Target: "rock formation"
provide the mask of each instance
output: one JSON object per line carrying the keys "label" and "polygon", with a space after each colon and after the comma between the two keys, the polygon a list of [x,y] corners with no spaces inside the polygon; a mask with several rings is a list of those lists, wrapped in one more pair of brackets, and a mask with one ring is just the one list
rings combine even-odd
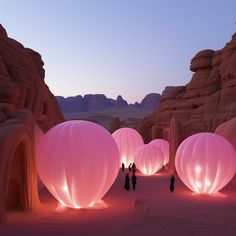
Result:
{"label": "rock formation", "polygon": [[86,112],[94,112],[110,108],[115,106],[115,101],[111,99],[109,99],[103,94],[87,94],[83,97],[80,95],[73,97],[72,96],[65,98],[61,96],[56,96],[57,101],[63,112],[66,113]]}
{"label": "rock formation", "polygon": [[149,93],[151,94],[147,94],[141,102],[139,106],[144,109],[152,111],[156,110],[159,106],[161,98],[161,95],[156,93]]}
{"label": "rock formation", "polygon": [[37,188],[37,177],[35,165],[35,149],[34,140],[35,124],[37,124],[45,131],[56,124],[64,120],[64,118],[57,103],[55,98],[48,88],[44,81],[45,72],[43,68],[43,62],[40,55],[31,49],[25,47],[15,40],[8,37],[5,29],[0,24],[0,223],[4,221],[5,217],[6,209],[18,209],[25,210],[34,208],[39,204]]}
{"label": "rock formation", "polygon": [[115,119],[114,117],[111,123],[111,127],[110,125],[109,131],[111,134],[116,131],[116,130],[120,128],[126,127],[129,125],[125,122],[127,121],[121,121],[119,117],[115,117]]}
{"label": "rock formation", "polygon": [[160,101],[161,95],[156,93],[153,93],[146,95],[144,99],[140,103],[136,102],[135,104],[128,104],[126,100],[123,99],[121,95],[118,96],[116,100],[109,98],[108,98],[103,94],[87,94],[83,97],[80,95],[73,97],[69,97],[65,98],[61,96],[56,96],[57,101],[60,107],[64,113],[88,112],[95,112],[104,110],[112,108],[122,108],[130,106],[134,106],[141,109],[149,111],[153,111],[158,108]]}
{"label": "rock formation", "polygon": [[[157,136],[169,139],[170,127],[170,120],[173,118],[180,122],[181,130],[180,141],[192,134],[204,131],[214,131],[217,126],[226,121],[236,116],[236,48],[236,34],[234,34],[231,41],[222,49],[218,51],[208,50],[204,50],[196,54],[191,62],[190,69],[194,72],[192,79],[187,85],[174,88],[169,93],[162,97],[159,109],[143,120],[139,125],[139,129],[143,136],[146,142],[152,139],[152,136]],[[159,133],[153,133],[152,128],[154,125]]]}
{"label": "rock formation", "polygon": [[121,95],[119,95],[116,100],[115,103],[115,107],[118,108],[122,108],[128,106],[128,105],[127,101],[123,99]]}
{"label": "rock formation", "polygon": [[215,133],[220,135],[224,137],[234,146],[234,147],[236,151],[236,134],[236,117],[234,117],[234,118],[230,120],[223,123],[216,128]]}
{"label": "rock formation", "polygon": [[161,96],[165,97],[163,96],[165,96],[172,91],[175,87],[176,86],[166,86],[164,90],[162,92]]}
{"label": "rock formation", "polygon": [[[209,50],[203,50],[195,55],[191,62],[190,68],[194,73],[191,80],[187,85],[175,87],[169,93],[162,97],[160,104],[159,109],[150,115],[146,117],[139,123],[137,128],[143,136],[145,142],[147,142],[154,138],[164,138],[172,142],[171,138],[173,135],[179,138],[174,140],[175,144],[173,150],[170,150],[171,156],[171,163],[175,163],[173,159],[175,155],[176,146],[187,137],[196,133],[206,131],[213,132],[222,123],[236,116],[236,44],[236,34],[234,34],[230,42],[222,49],[217,51]],[[174,120],[177,125],[178,129],[173,129],[173,124],[172,126],[170,120]],[[173,164],[170,170],[173,171]]]}

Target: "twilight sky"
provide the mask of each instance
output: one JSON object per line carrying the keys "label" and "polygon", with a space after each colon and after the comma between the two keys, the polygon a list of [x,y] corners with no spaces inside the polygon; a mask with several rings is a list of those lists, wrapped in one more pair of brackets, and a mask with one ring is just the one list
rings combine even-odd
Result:
{"label": "twilight sky", "polygon": [[25,47],[29,47],[39,52],[42,56],[45,63],[46,77],[46,82],[54,95],[72,96],[80,94],[97,93],[103,93],[110,97],[115,98],[120,94],[130,102],[140,101],[148,93],[155,92],[160,93],[168,85],[184,85],[190,80],[192,74],[189,70],[189,64],[192,57],[199,51],[205,49],[221,49],[236,30],[236,0],[230,0],[0,0],[0,23],[6,28],[8,35],[22,43]]}

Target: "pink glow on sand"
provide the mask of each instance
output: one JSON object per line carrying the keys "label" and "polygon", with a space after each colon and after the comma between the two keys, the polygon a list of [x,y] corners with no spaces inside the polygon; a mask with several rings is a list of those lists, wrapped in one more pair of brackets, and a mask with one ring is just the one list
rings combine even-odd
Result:
{"label": "pink glow on sand", "polygon": [[47,188],[62,205],[73,208],[84,208],[91,207],[101,200],[116,179],[119,169],[119,152],[116,144],[109,132],[102,127],[94,123],[86,121],[68,121],[55,126],[46,133],[40,143],[37,155],[37,168],[40,178]]}
{"label": "pink glow on sand", "polygon": [[135,152],[134,155],[135,159],[135,163],[137,167],[143,175],[152,175],[159,171],[162,167],[163,165],[164,157],[162,151],[154,145],[150,144],[140,146]]}
{"label": "pink glow on sand", "polygon": [[112,135],[118,147],[120,154],[120,164],[123,162],[125,165],[125,167],[128,167],[129,164],[134,162],[134,153],[139,146],[143,145],[143,140],[141,135],[135,130],[131,128],[121,128],[117,130],[112,134]]}
{"label": "pink glow on sand", "polygon": [[163,139],[155,139],[153,140],[149,143],[155,145],[163,152],[164,158],[164,165],[166,165],[169,161],[169,152],[170,146],[169,142]]}
{"label": "pink glow on sand", "polygon": [[194,192],[202,194],[210,194],[215,193],[222,189],[226,185],[230,182],[234,175],[236,170],[236,154],[232,145],[224,138],[220,136],[213,133],[200,133],[191,136],[184,140],[179,147],[176,154],[175,161],[176,170],[180,178],[186,186]]}

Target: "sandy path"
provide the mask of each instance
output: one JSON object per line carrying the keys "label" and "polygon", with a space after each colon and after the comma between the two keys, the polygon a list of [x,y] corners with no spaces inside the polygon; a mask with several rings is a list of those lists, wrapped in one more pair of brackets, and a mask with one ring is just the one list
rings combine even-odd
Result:
{"label": "sandy path", "polygon": [[23,235],[65,235],[69,236],[74,235],[133,235],[137,236],[154,235],[170,235],[174,234],[181,235],[223,235],[236,236],[236,178],[224,189],[223,193],[227,195],[226,197],[218,197],[194,195],[183,185],[179,179],[176,179],[176,188],[174,193],[169,193],[169,176],[164,173],[149,177],[138,176],[137,190],[128,192],[123,189],[124,174],[120,173],[115,183],[104,198],[104,200],[109,207],[101,210],[96,209],[76,210],[69,209],[62,213],[57,213],[54,211],[57,205],[56,201],[50,195],[46,190],[39,193],[43,204],[42,208],[33,213],[20,213],[12,212],[8,214],[8,220],[6,225],[0,227],[0,236]]}

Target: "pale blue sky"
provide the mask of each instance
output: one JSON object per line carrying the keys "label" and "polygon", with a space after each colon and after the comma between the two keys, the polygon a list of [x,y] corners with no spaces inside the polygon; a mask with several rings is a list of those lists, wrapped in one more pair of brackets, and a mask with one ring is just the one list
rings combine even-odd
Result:
{"label": "pale blue sky", "polygon": [[0,22],[7,30],[9,36],[23,43],[25,47],[29,47],[39,52],[42,56],[45,63],[46,76],[45,80],[54,94],[65,96],[92,93],[103,93],[113,98],[120,94],[130,102],[140,101],[147,93],[156,92],[160,93],[166,85],[184,85],[192,78],[189,69],[190,60],[200,49],[221,49],[236,30],[236,1],[232,0],[125,0],[0,0]]}

